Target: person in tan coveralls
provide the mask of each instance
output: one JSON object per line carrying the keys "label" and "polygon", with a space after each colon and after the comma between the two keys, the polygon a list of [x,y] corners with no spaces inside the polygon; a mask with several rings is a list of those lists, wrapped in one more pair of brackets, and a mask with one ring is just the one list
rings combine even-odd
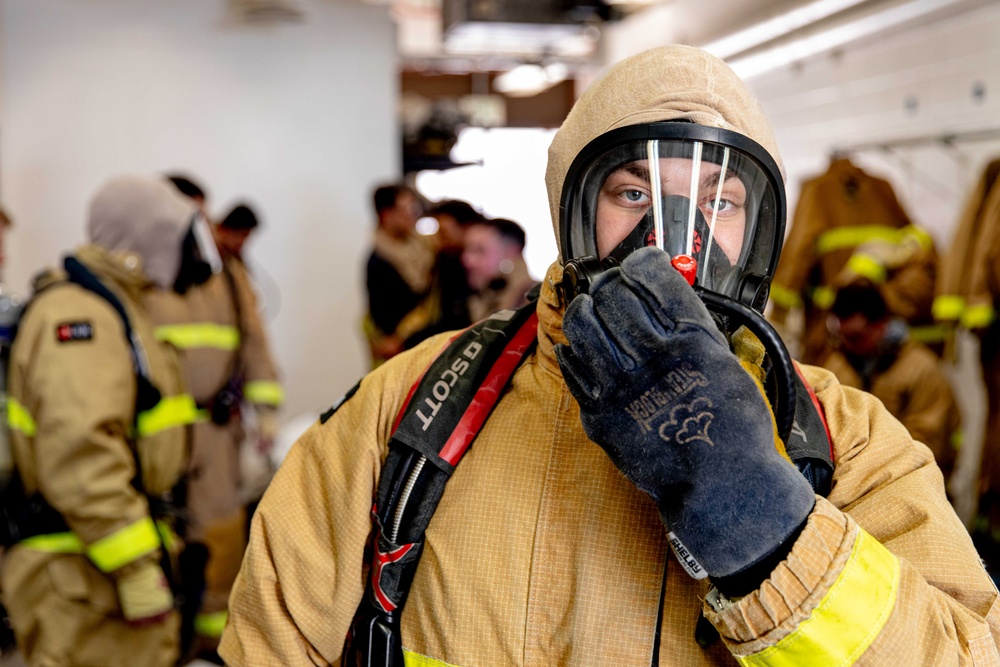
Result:
{"label": "person in tan coveralls", "polygon": [[888,411],[906,427],[912,437],[930,448],[946,482],[953,471],[961,441],[961,414],[949,381],[942,369],[938,357],[925,346],[909,338],[905,323],[891,312],[878,288],[864,279],[855,279],[841,287],[831,310],[833,350],[822,365],[834,373],[843,385],[865,390],[883,402]]}
{"label": "person in tan coveralls", "polygon": [[[1,569],[5,600],[21,651],[29,665],[171,666],[178,658],[178,616],[163,567],[164,550],[175,556],[179,546],[169,524],[171,492],[186,470],[188,451],[186,428],[196,417],[195,401],[186,393],[174,351],[157,342],[142,298],[152,287],[180,289],[211,274],[204,263],[194,258],[195,225],[203,225],[194,206],[164,181],[123,176],[100,188],[90,204],[88,243],[77,251],[78,266],[66,261],[66,273],[49,272],[36,281],[36,294],[22,317],[11,355],[9,412],[15,463],[29,500],[48,509],[33,515],[23,539],[6,552]],[[130,344],[123,319],[109,301],[68,278],[83,270],[118,299],[129,321],[134,342]]]}
{"label": "person in tan coveralls", "polygon": [[[538,305],[538,348],[527,357],[450,480],[427,531],[423,552],[400,622],[406,664],[462,667],[506,665],[878,665],[955,664],[1000,665],[998,595],[949,503],[933,456],[871,395],[843,386],[827,370],[801,367],[826,415],[836,467],[829,497],[818,497],[776,449],[767,404],[721,339],[695,295],[655,247],[636,250],[567,307],[559,295],[568,240],[560,234],[561,258],[548,270]],[[228,665],[339,665],[344,638],[364,591],[363,569],[374,493],[393,424],[411,386],[448,341],[442,335],[376,369],[296,443],[267,491],[253,523],[250,544],[231,599],[231,616],[219,650]],[[553,224],[562,228],[562,200],[573,160],[592,142],[622,132],[716,133],[779,157],[770,127],[750,91],[722,61],[692,47],[668,46],[641,53],[613,67],[578,100],[550,147],[547,180]],[[631,374],[640,392],[679,350],[690,350],[690,391],[703,392],[729,384],[743,388],[710,414],[726,428],[715,432],[713,421],[684,446],[650,439],[678,426],[669,420],[646,433],[624,414],[631,404],[600,400],[605,391],[631,392],[621,373]],[[641,364],[588,352],[612,339],[587,334],[598,323],[590,314],[607,305],[613,336],[627,336],[660,319],[622,289],[666,284],[678,300],[657,302],[667,311],[691,308],[666,335],[680,346],[640,355]],[[664,517],[711,577],[695,580],[671,554]],[[753,588],[730,597],[715,586],[750,561],[769,565],[744,578]],[[613,191],[619,201],[649,204],[649,190],[630,187]],[[695,630],[703,614],[723,640],[696,644]],[[585,358],[614,372],[584,388]],[[734,201],[712,197],[707,208],[728,213]],[[752,370],[762,357],[741,349],[743,368]],[[624,319],[619,303],[630,303],[646,315]]]}
{"label": "person in tan coveralls", "polygon": [[[147,303],[156,325],[156,338],[174,346],[180,353],[187,385],[203,414],[194,426],[186,499],[188,525],[185,540],[188,548],[183,560],[188,586],[185,633],[185,645],[194,632],[193,654],[212,655],[226,621],[228,595],[241,563],[246,541],[246,515],[241,485],[240,450],[246,436],[241,405],[244,399],[255,411],[257,449],[266,455],[276,432],[275,412],[284,397],[248,272],[241,258],[242,246],[259,222],[249,207],[240,205],[213,227],[223,263],[221,272],[183,296],[164,291],[151,295]],[[203,576],[204,591],[197,585]]]}

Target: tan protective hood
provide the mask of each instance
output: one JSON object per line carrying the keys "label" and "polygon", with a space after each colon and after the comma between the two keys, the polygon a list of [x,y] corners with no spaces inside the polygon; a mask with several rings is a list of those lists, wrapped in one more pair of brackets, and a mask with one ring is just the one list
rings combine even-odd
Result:
{"label": "tan protective hood", "polygon": [[611,130],[626,126],[660,121],[683,120],[706,126],[726,129],[748,136],[766,149],[781,167],[781,161],[771,128],[758,101],[743,82],[722,60],[694,47],[671,45],[648,50],[617,63],[590,87],[575,104],[550,146],[546,177],[552,222],[559,243],[559,206],[566,175],[575,157],[590,141]]}
{"label": "tan protective hood", "polygon": [[88,237],[91,243],[117,253],[134,253],[141,260],[144,273],[156,285],[165,289],[171,288],[177,276],[181,261],[181,243],[191,224],[197,207],[165,180],[138,176],[122,176],[107,182],[91,200],[88,224]]}

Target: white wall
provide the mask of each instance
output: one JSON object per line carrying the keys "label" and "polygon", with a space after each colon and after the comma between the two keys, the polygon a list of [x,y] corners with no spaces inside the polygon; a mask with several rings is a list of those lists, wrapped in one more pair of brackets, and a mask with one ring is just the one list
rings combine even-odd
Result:
{"label": "white wall", "polygon": [[[826,170],[832,148],[908,137],[1000,128],[1000,2],[968,13],[896,34],[754,78],[748,82],[762,100],[774,125],[786,169],[789,198],[793,210],[802,181]],[[990,141],[957,144],[951,149],[940,142],[891,152],[867,151],[853,154],[850,159],[870,172],[890,181],[908,214],[932,233],[941,251],[950,245],[962,206],[987,160],[1000,155],[1000,137]],[[976,343],[968,336],[961,341],[959,362],[949,370],[964,413],[965,443],[952,485],[960,515],[967,519],[973,510],[972,489],[981,450],[984,409]],[[976,81],[985,85],[986,97],[977,102],[970,93]]]}
{"label": "white wall", "polygon": [[88,198],[107,177],[124,172],[186,171],[208,187],[212,212],[221,216],[239,198],[252,202],[265,226],[248,248],[250,262],[258,267],[275,350],[286,379],[288,399],[284,417],[326,408],[365,372],[367,356],[357,325],[363,310],[363,266],[371,235],[370,191],[376,182],[398,178],[397,77],[393,29],[385,9],[347,0],[299,0],[307,15],[301,24],[265,27],[238,25],[226,19],[227,0],[6,0],[3,27],[3,108],[0,126],[0,193],[17,226],[9,236],[7,282],[23,292],[33,273],[82,241]]}

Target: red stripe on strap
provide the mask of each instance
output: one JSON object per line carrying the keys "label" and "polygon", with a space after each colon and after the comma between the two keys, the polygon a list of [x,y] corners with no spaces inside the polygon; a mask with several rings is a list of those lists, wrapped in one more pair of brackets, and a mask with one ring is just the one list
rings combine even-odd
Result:
{"label": "red stripe on strap", "polygon": [[507,381],[522,359],[527,349],[537,336],[537,313],[533,312],[509,342],[495,363],[439,454],[440,458],[455,466],[464,454],[479,431],[495,405]]}
{"label": "red stripe on strap", "polygon": [[823,424],[827,437],[830,450],[830,461],[834,462],[834,447],[833,442],[825,415],[825,412],[813,389],[802,373],[797,362],[793,361],[793,365],[797,374],[803,385],[806,389],[813,404]]}

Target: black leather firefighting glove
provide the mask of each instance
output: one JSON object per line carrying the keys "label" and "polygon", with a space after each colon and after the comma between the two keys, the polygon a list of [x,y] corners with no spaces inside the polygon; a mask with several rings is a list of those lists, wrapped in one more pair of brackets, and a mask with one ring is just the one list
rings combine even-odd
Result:
{"label": "black leather firefighting glove", "polygon": [[669,531],[675,553],[693,576],[738,582],[743,590],[750,572],[749,592],[762,582],[789,549],[816,502],[812,489],[796,468],[776,451],[771,411],[756,383],[743,368],[697,294],[672,267],[667,254],[656,248],[642,248],[626,258],[621,267],[605,272],[594,282],[589,294],[576,297],[564,313],[563,328],[569,344],[555,348],[567,384],[580,405],[582,423],[588,436],[605,450],[615,465],[641,490],[653,498]]}

